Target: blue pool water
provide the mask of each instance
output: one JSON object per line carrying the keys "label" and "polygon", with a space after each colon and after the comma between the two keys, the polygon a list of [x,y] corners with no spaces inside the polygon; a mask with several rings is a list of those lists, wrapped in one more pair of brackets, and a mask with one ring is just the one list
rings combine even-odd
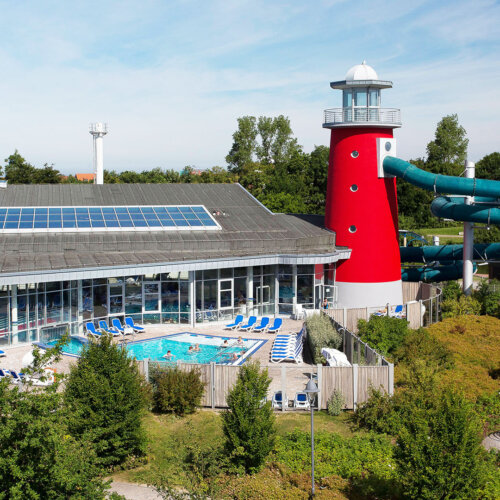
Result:
{"label": "blue pool water", "polygon": [[[148,358],[153,361],[165,360],[164,355],[170,350],[172,355],[171,362],[206,363],[214,362],[220,364],[232,363],[239,364],[251,354],[260,348],[267,341],[254,339],[244,339],[240,346],[236,337],[221,337],[188,333],[180,333],[151,339],[129,342],[126,347],[130,354],[138,360]],[[81,341],[71,338],[63,348],[64,353],[75,356],[79,355],[83,345]],[[189,347],[199,343],[200,351],[193,353],[188,352]],[[228,347],[221,347],[226,338]],[[53,345],[57,341],[52,341],[48,343]],[[233,353],[237,354],[237,359],[234,359]]]}

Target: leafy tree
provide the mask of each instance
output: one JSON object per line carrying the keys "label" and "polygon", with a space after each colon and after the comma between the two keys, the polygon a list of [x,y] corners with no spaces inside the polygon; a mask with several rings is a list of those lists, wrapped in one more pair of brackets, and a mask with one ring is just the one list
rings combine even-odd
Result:
{"label": "leafy tree", "polygon": [[481,447],[480,426],[470,404],[459,394],[445,390],[430,409],[416,408],[408,418],[404,419],[395,450],[395,456],[401,484],[406,497],[433,500],[437,498],[465,498],[470,499],[483,498],[483,492],[487,486],[488,478],[488,463],[485,452]]}
{"label": "leafy tree", "polygon": [[474,243],[494,243],[500,241],[500,226],[492,225],[489,228],[483,227],[480,230],[477,226],[474,234]]}
{"label": "leafy tree", "polygon": [[458,300],[454,299],[443,300],[441,310],[442,308],[442,315],[443,319],[448,318],[459,316],[474,315],[479,315],[481,312],[481,305],[477,299],[471,296],[461,295]]}
{"label": "leafy tree", "polygon": [[[433,200],[433,193],[417,187],[402,179],[397,179],[397,188],[398,210],[401,216],[410,217],[414,222],[414,228],[425,227],[431,227],[435,225],[437,220],[432,214],[430,210],[430,205]],[[419,168],[426,169],[425,161],[421,158],[408,161]],[[400,226],[403,229],[413,229],[405,224]]]}
{"label": "leafy tree", "polygon": [[61,175],[58,170],[54,169],[53,165],[49,165],[46,163],[43,168],[35,169],[33,177],[32,182],[36,184],[56,184],[61,183]]}
{"label": "leafy tree", "polygon": [[232,172],[238,172],[246,165],[252,161],[256,146],[256,140],[257,134],[256,121],[255,117],[249,116],[238,118],[238,130],[233,133],[233,144],[230,151],[226,157],[226,160],[229,165],[229,170]]}
{"label": "leafy tree", "polygon": [[6,164],[5,167],[5,179],[11,184],[29,184],[33,183],[34,173],[35,175],[35,167],[30,164],[19,154],[18,150],[15,150],[14,154],[5,159]]}
{"label": "leafy tree", "polygon": [[68,424],[71,435],[78,439],[86,439],[93,443],[100,465],[107,467],[121,464],[130,456],[141,456],[145,449],[145,435],[141,420],[147,402],[144,382],[133,359],[128,357],[127,351],[113,342],[109,336],[103,336],[97,341],[89,343],[83,350],[77,364],[72,365],[65,392],[65,400],[71,413]]}
{"label": "leafy tree", "polygon": [[446,301],[447,300],[458,300],[462,294],[462,290],[460,284],[456,281],[447,281],[443,287],[442,292],[442,299]]}
{"label": "leafy tree", "polygon": [[233,463],[251,473],[258,471],[261,467],[274,446],[276,433],[275,418],[269,401],[265,401],[268,389],[271,381],[266,370],[261,371],[258,363],[247,363],[241,367],[235,386],[229,393],[227,398],[228,410],[222,414],[223,430],[226,440],[225,447]]}
{"label": "leafy tree", "polygon": [[426,166],[433,172],[458,176],[463,172],[465,162],[467,155],[468,140],[465,129],[459,125],[457,114],[454,114],[443,117],[437,126],[434,140],[428,143],[427,148],[427,157]]}
{"label": "leafy tree", "polygon": [[[67,417],[60,388],[60,380],[56,379],[53,385],[46,387],[28,386],[26,391],[21,385],[10,386],[5,378],[0,381],[0,499],[78,499],[87,498],[104,499],[108,484],[102,482],[100,475],[102,471],[96,464],[96,457],[92,446],[84,440],[77,440],[69,434],[67,427]],[[40,372],[42,367],[60,357],[60,348],[66,339],[62,339],[58,345],[42,354],[35,350],[35,360],[33,368],[25,370],[25,374],[32,375]]]}
{"label": "leafy tree", "polygon": [[480,160],[476,164],[476,177],[481,178],[495,180],[500,181],[500,152],[495,152],[485,156]]}

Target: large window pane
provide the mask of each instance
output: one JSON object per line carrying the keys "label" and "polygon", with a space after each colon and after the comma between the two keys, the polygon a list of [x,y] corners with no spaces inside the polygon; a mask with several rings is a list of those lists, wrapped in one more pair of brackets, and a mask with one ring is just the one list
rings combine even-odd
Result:
{"label": "large window pane", "polygon": [[365,88],[363,89],[356,89],[355,92],[355,106],[367,106],[367,89]]}
{"label": "large window pane", "polygon": [[94,309],[94,318],[100,318],[104,317],[108,315],[107,304],[107,285],[101,285],[93,287]]}
{"label": "large window pane", "polygon": [[343,93],[343,107],[351,107],[352,105],[352,90],[344,90]]}
{"label": "large window pane", "polygon": [[313,275],[302,275],[297,277],[297,303],[312,306],[313,302]]}
{"label": "large window pane", "polygon": [[[126,282],[125,291],[125,312],[127,315],[132,314],[136,314],[141,313],[142,309],[142,288],[141,281],[133,278],[129,278]],[[141,321],[140,316],[136,316],[139,322]]]}

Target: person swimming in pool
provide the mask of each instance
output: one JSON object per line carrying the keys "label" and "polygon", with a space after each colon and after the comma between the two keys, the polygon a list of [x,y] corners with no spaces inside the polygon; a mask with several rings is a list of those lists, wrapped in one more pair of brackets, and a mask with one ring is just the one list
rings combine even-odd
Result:
{"label": "person swimming in pool", "polygon": [[225,339],[221,345],[221,347],[225,348],[230,346],[229,345],[229,344],[227,339]]}
{"label": "person swimming in pool", "polygon": [[174,357],[176,356],[172,354],[170,350],[168,350],[166,354],[162,357],[167,360],[167,361],[172,360],[173,356]]}
{"label": "person swimming in pool", "polygon": [[239,358],[238,354],[236,352],[232,354],[231,360],[234,361],[238,360]]}
{"label": "person swimming in pool", "polygon": [[194,350],[192,345],[190,345],[188,349],[187,354],[194,354]]}
{"label": "person swimming in pool", "polygon": [[194,352],[200,352],[201,350],[199,344],[197,344],[199,343],[195,344],[192,350]]}
{"label": "person swimming in pool", "polygon": [[239,336],[237,342],[238,345],[244,345],[244,342],[241,336]]}

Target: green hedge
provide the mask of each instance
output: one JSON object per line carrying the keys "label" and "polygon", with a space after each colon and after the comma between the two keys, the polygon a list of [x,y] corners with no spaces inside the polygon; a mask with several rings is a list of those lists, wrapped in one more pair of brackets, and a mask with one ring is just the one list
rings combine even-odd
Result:
{"label": "green hedge", "polygon": [[307,318],[306,322],[307,338],[308,344],[315,364],[322,363],[325,361],[321,353],[321,348],[330,348],[339,349],[341,345],[342,341],[341,335],[336,330],[330,318],[323,314],[316,314]]}

